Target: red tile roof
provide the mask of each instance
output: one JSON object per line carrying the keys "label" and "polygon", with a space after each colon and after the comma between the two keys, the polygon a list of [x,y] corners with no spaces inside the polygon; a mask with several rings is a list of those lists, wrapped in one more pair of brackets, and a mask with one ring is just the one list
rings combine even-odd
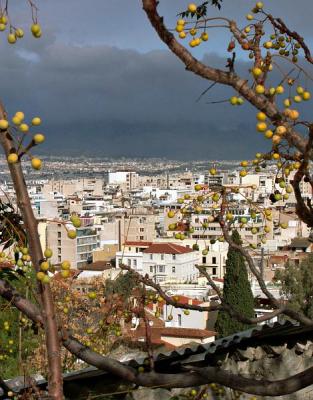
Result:
{"label": "red tile roof", "polygon": [[[166,337],[184,338],[191,339],[203,339],[213,337],[217,334],[213,331],[198,329],[181,328],[167,327],[156,327],[152,326],[150,329],[150,335],[151,343],[155,345],[163,344],[168,345],[166,341]],[[144,327],[139,327],[138,329],[127,332],[128,336],[133,340],[139,340],[142,338],[146,338],[146,331]]]}
{"label": "red tile roof", "polygon": [[163,335],[164,336],[182,338],[207,338],[215,336],[217,334],[213,331],[210,331],[201,329],[179,328],[169,327],[167,328],[163,328],[161,332],[161,339]]}
{"label": "red tile roof", "polygon": [[165,254],[183,254],[193,252],[193,250],[189,248],[172,243],[153,243],[151,246],[144,250],[144,253]]}
{"label": "red tile roof", "polygon": [[152,245],[152,242],[144,241],[127,241],[123,244],[126,246],[126,245],[129,246],[146,247],[148,247]]}

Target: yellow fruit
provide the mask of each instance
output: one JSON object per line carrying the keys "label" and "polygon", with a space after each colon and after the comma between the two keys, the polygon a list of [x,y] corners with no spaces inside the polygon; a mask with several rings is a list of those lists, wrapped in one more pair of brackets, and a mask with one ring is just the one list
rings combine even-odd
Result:
{"label": "yellow fruit", "polygon": [[242,161],[241,164],[242,167],[247,167],[248,165],[248,161]]}
{"label": "yellow fruit", "polygon": [[182,32],[183,30],[184,32],[184,26],[182,25],[177,25],[176,28],[175,28],[178,33]]}
{"label": "yellow fruit", "polygon": [[75,228],[79,228],[81,225],[81,221],[79,217],[75,215],[74,215],[70,217],[70,220]]}
{"label": "yellow fruit", "polygon": [[182,39],[186,38],[186,34],[183,30],[181,33],[180,31],[179,37]]}
{"label": "yellow fruit", "polygon": [[259,94],[263,94],[265,93],[265,89],[263,85],[257,85],[255,89],[256,93]]}
{"label": "yellow fruit", "polygon": [[68,238],[73,239],[75,239],[77,236],[77,234],[76,230],[68,230],[67,234]]}
{"label": "yellow fruit", "polygon": [[261,8],[262,10],[264,6],[263,2],[257,2],[256,4],[256,8],[260,10]]}
{"label": "yellow fruit", "polygon": [[295,162],[294,164],[294,168],[297,169],[299,169],[301,167],[301,163],[299,162]]}
{"label": "yellow fruit", "polygon": [[289,118],[293,120],[295,120],[299,118],[299,112],[296,110],[290,110],[289,114]]}
{"label": "yellow fruit", "polygon": [[41,120],[40,117],[34,117],[32,120],[32,125],[37,126],[39,126],[41,124]]}
{"label": "yellow fruit", "polygon": [[42,32],[41,31],[36,34],[34,34],[32,35],[36,38],[40,38],[42,36]]}
{"label": "yellow fruit", "polygon": [[23,120],[25,116],[23,112],[19,111],[15,113],[15,117],[16,117],[22,121]]}
{"label": "yellow fruit", "polygon": [[272,138],[273,136],[273,132],[270,130],[266,130],[266,133],[265,131],[264,136],[268,139]]}
{"label": "yellow fruit", "polygon": [[29,130],[29,126],[27,124],[23,123],[21,123],[19,127],[20,131],[23,132],[28,132]]}
{"label": "yellow fruit", "polygon": [[52,250],[48,248],[44,251],[44,256],[47,258],[51,258],[53,254]]}
{"label": "yellow fruit", "polygon": [[302,96],[303,100],[307,101],[310,100],[311,96],[311,95],[309,91],[305,91]]}
{"label": "yellow fruit", "polygon": [[5,24],[7,24],[7,20],[8,21],[6,16],[4,15],[3,14],[0,18],[0,23]]}
{"label": "yellow fruit", "polygon": [[22,123],[22,120],[16,116],[15,116],[13,117],[12,118],[12,122],[16,125],[18,126],[19,125]]}
{"label": "yellow fruit", "polygon": [[47,271],[49,268],[49,262],[45,261],[40,264],[40,269],[43,271]]}
{"label": "yellow fruit", "polygon": [[232,96],[229,101],[231,101],[229,102],[233,105],[237,105],[238,99],[236,96]]}
{"label": "yellow fruit", "polygon": [[61,276],[64,278],[68,278],[70,275],[70,271],[68,270],[62,270],[61,272]]}
{"label": "yellow fruit", "polygon": [[190,3],[188,6],[188,11],[192,13],[196,12],[197,10],[197,5],[194,3]]}
{"label": "yellow fruit", "polygon": [[296,103],[300,103],[302,101],[302,97],[300,95],[296,95],[295,97],[294,95],[294,100]]}
{"label": "yellow fruit", "polygon": [[258,77],[261,75],[262,75],[262,69],[261,69],[257,67],[256,67],[252,69],[252,72],[253,76],[257,78]]}
{"label": "yellow fruit", "polygon": [[201,38],[203,41],[207,41],[209,37],[208,34],[209,33],[204,32],[201,34]]}
{"label": "yellow fruit", "polygon": [[284,135],[287,131],[286,127],[282,125],[281,125],[277,127],[275,131],[276,134],[279,135]]}
{"label": "yellow fruit", "polygon": [[277,86],[276,89],[276,94],[280,94],[284,93],[284,87],[280,85],[281,86]]}
{"label": "yellow fruit", "polygon": [[257,115],[257,120],[261,121],[265,121],[266,119],[267,118],[265,113],[263,112],[259,112]]}
{"label": "yellow fruit", "polygon": [[14,164],[18,162],[18,155],[16,153],[12,153],[8,156],[7,160],[9,164]]}
{"label": "yellow fruit", "polygon": [[185,20],[184,19],[180,19],[177,21],[177,25],[184,25],[185,24]]}
{"label": "yellow fruit", "polygon": [[7,37],[8,43],[12,44],[16,43],[17,39],[15,34],[13,33],[9,33]]}
{"label": "yellow fruit", "polygon": [[61,269],[64,270],[69,270],[70,268],[70,262],[68,261],[63,261],[61,264]]}
{"label": "yellow fruit", "polygon": [[17,37],[18,38],[22,38],[24,36],[24,32],[23,29],[19,28],[17,29],[16,29],[15,33]]}
{"label": "yellow fruit", "polygon": [[97,296],[95,292],[89,292],[88,295],[89,298],[92,299],[96,299]]}
{"label": "yellow fruit", "polygon": [[260,132],[265,132],[267,129],[267,124],[263,122],[259,122],[257,125],[257,130]]}
{"label": "yellow fruit", "polygon": [[278,144],[280,143],[282,139],[280,135],[273,135],[272,140],[273,144]]}
{"label": "yellow fruit", "polygon": [[6,25],[2,23],[0,23],[0,31],[4,31],[6,29]]}
{"label": "yellow fruit", "polygon": [[272,96],[274,96],[276,93],[276,89],[273,87],[272,86],[269,90],[269,94]]}
{"label": "yellow fruit", "polygon": [[44,272],[38,272],[36,275],[36,276],[39,281],[43,281],[43,280],[45,277],[46,276]]}
{"label": "yellow fruit", "polygon": [[33,139],[36,144],[40,144],[44,142],[45,141],[45,137],[44,135],[39,133],[40,134],[35,134],[33,137]]}
{"label": "yellow fruit", "polygon": [[249,14],[247,14],[246,17],[246,19],[250,21],[254,19],[253,15]]}
{"label": "yellow fruit", "polygon": [[300,95],[301,95],[305,92],[304,91],[303,87],[299,86],[298,86],[296,90],[296,92]]}
{"label": "yellow fruit", "polygon": [[34,158],[36,157],[32,158],[31,163],[32,167],[36,170],[40,170],[42,166],[42,161],[38,158]]}
{"label": "yellow fruit", "polygon": [[7,130],[9,126],[9,125],[8,121],[4,119],[0,119],[0,130]]}
{"label": "yellow fruit", "polygon": [[210,172],[211,175],[216,175],[217,171],[215,168],[211,168],[209,172]]}
{"label": "yellow fruit", "polygon": [[288,99],[285,99],[283,103],[285,107],[290,107],[291,103],[291,101],[288,97]]}
{"label": "yellow fruit", "polygon": [[246,170],[242,170],[241,172],[240,170],[240,177],[245,177],[247,175],[247,171]]}
{"label": "yellow fruit", "polygon": [[273,153],[272,158],[276,160],[278,160],[280,157],[281,156],[277,153]]}
{"label": "yellow fruit", "polygon": [[269,49],[273,47],[273,43],[270,41],[268,41],[264,43],[264,47],[267,49]]}
{"label": "yellow fruit", "polygon": [[39,24],[32,24],[31,27],[31,31],[33,35],[37,35],[41,32],[41,28]]}
{"label": "yellow fruit", "polygon": [[193,36],[195,36],[197,32],[198,31],[194,28],[190,29],[190,34]]}

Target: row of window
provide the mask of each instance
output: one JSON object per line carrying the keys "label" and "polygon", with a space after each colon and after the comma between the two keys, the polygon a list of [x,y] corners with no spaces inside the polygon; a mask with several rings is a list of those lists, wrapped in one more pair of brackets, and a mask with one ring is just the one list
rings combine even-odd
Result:
{"label": "row of window", "polygon": [[[150,266],[150,273],[165,273],[165,266],[163,265],[158,265],[154,266]],[[172,273],[176,273],[176,267],[174,266],[172,266]]]}
{"label": "row of window", "polygon": [[[176,254],[172,254],[172,260],[176,260]],[[161,254],[161,260],[164,260],[165,256],[164,254]],[[150,260],[153,260],[153,254],[150,254]]]}

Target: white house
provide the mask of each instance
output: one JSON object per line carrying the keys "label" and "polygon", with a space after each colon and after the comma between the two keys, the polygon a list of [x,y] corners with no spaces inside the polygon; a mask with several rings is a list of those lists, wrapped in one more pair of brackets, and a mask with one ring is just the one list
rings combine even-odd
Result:
{"label": "white house", "polygon": [[169,281],[178,282],[196,282],[200,273],[195,266],[198,262],[198,253],[189,248],[172,243],[153,243],[145,248],[138,249],[138,246],[134,252],[133,247],[124,247],[123,251],[117,252],[116,255],[116,265],[125,264],[144,275],[148,274],[150,278],[157,282]]}

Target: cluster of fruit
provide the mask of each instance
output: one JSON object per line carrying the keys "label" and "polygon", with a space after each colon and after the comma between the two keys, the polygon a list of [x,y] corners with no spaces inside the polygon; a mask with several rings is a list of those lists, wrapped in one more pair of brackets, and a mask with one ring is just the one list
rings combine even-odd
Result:
{"label": "cluster of fruit", "polygon": [[[15,28],[15,27],[11,25],[8,15],[5,11],[1,11],[3,12],[0,12],[0,31],[4,31],[8,30],[9,32],[7,36],[7,40],[9,44],[14,44],[16,43],[18,39],[20,39],[24,37],[24,32],[22,28]],[[42,34],[41,26],[37,23],[33,23],[30,28],[30,30],[34,38],[40,38]]]}
{"label": "cluster of fruit", "polygon": [[[175,30],[176,30],[180,39],[184,39],[187,37],[188,33],[192,36],[192,38],[189,42],[189,46],[191,47],[195,47],[199,46],[202,42],[204,42],[208,41],[209,37],[208,32],[207,34],[206,28],[203,28],[202,31],[198,37],[198,33],[197,24],[196,24],[192,27],[187,27],[187,22],[183,19],[178,19],[177,22]],[[197,5],[191,2],[188,6],[188,12],[190,12],[192,16],[193,15],[197,13]]]}
{"label": "cluster of fruit", "polygon": [[[23,135],[18,144],[18,147],[21,147],[25,136],[30,134],[30,125],[24,122],[25,116],[23,112],[19,111],[12,117],[12,126],[7,119],[0,119],[0,132],[10,130],[11,135],[14,132],[21,132]],[[45,140],[45,136],[41,133],[37,133],[32,136],[32,140],[31,144],[34,146],[43,143]],[[17,164],[20,160],[20,155],[15,151],[13,151],[8,155],[7,160],[9,164]],[[40,170],[42,166],[42,160],[36,157],[31,157],[31,163],[32,167],[36,170]],[[41,125],[41,119],[38,117],[34,117],[31,121],[31,125],[34,127]]]}
{"label": "cluster of fruit", "polygon": [[[167,214],[168,218],[177,218],[177,222],[172,223],[168,225],[168,230],[173,232],[175,239],[179,240],[183,240],[187,238],[195,231],[190,218],[192,214],[200,214],[205,207],[206,221],[201,223],[203,234],[209,228],[209,224],[213,222],[219,222],[222,197],[220,192],[210,192],[206,185],[201,185],[197,184],[194,188],[195,192],[203,191],[200,195],[192,196],[185,196],[180,203],[184,205],[178,210],[169,210]],[[258,235],[261,243],[266,244],[266,235],[270,232],[271,228],[267,225],[267,221],[272,221],[272,210],[269,208],[264,209],[252,204],[252,202],[246,201],[250,208],[248,216],[236,216],[231,209],[231,199],[232,193],[240,193],[240,186],[231,188],[227,194],[228,198],[224,215],[224,220],[232,226],[236,226],[237,229],[248,229],[252,235]],[[286,201],[293,190],[292,186],[286,181],[291,171],[298,169],[301,165],[299,162],[283,164],[280,160],[277,162],[278,168],[282,169],[282,176],[276,178],[276,187],[274,193],[270,196],[270,200],[274,203],[281,200]],[[243,177],[247,175],[250,164],[248,161],[242,161],[240,165],[244,168],[239,175]],[[251,164],[251,166],[266,160],[266,155],[257,152],[256,157]],[[211,245],[217,241],[222,242],[226,241],[223,235],[209,241]],[[278,224],[281,229],[287,229],[288,224],[283,222]],[[202,255],[207,255],[209,248],[202,250]],[[257,248],[256,244],[249,243],[250,247]],[[251,190],[256,189],[256,185],[251,185]],[[199,250],[199,246],[195,246],[194,250]]]}

